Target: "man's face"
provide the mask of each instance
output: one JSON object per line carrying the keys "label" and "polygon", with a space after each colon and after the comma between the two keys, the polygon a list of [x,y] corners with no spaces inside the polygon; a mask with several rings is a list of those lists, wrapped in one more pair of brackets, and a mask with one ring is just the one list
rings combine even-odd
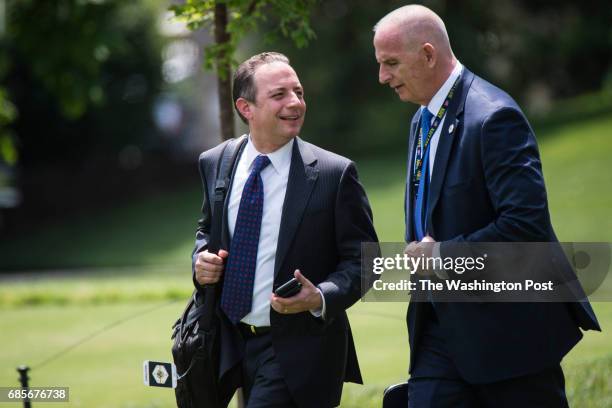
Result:
{"label": "man's face", "polygon": [[252,134],[276,144],[283,144],[299,134],[304,121],[304,117],[306,110],[306,104],[304,98],[304,92],[296,73],[289,65],[281,62],[274,62],[259,67],[254,74],[254,82],[256,90],[255,103],[249,103],[250,112],[249,127]]}
{"label": "man's face", "polygon": [[431,81],[431,74],[427,67],[427,59],[421,47],[409,48],[405,37],[397,27],[382,27],[376,30],[374,38],[374,44],[376,60],[379,64],[379,83],[387,84],[394,89],[402,101],[426,105],[429,101],[427,81]]}

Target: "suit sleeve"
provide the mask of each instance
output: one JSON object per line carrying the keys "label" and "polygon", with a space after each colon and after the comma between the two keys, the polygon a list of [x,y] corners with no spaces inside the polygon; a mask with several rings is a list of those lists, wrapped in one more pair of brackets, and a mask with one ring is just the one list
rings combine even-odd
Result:
{"label": "suit sleeve", "polygon": [[493,113],[483,123],[481,131],[481,153],[483,170],[487,191],[496,215],[492,222],[480,229],[454,238],[453,241],[489,242],[508,241],[548,241],[550,235],[546,227],[549,223],[547,200],[539,153],[533,132],[522,113],[515,108],[504,108]]}
{"label": "suit sleeve", "polygon": [[321,282],[318,286],[322,292],[326,303],[326,320],[331,319],[344,311],[358,300],[361,295],[361,242],[378,242],[373,223],[372,212],[365,192],[358,179],[356,168],[352,162],[346,166],[341,177],[337,194],[335,206],[335,234],[336,248],[339,259],[335,271],[330,274],[325,281]]}
{"label": "suit sleeve", "polygon": [[203,198],[201,210],[203,216],[198,221],[198,225],[196,230],[195,245],[192,255],[192,275],[195,276],[195,271],[194,267],[197,254],[205,250],[208,244],[210,236],[211,220],[212,215],[208,193],[208,187],[206,177],[205,164],[204,159],[200,156],[199,163],[199,171],[201,179],[203,191]]}

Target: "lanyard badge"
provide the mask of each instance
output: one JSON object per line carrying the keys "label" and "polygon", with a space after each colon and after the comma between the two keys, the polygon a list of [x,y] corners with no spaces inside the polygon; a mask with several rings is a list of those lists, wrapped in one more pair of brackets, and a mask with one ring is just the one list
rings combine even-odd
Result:
{"label": "lanyard badge", "polygon": [[[460,77],[457,77],[438,112],[435,117],[433,122],[424,140],[422,132],[422,125],[419,127],[417,144],[415,154],[415,160],[412,177],[414,187],[417,189],[423,172],[423,162],[431,140],[443,118],[454,95]],[[421,120],[423,120],[423,115],[421,115]]]}

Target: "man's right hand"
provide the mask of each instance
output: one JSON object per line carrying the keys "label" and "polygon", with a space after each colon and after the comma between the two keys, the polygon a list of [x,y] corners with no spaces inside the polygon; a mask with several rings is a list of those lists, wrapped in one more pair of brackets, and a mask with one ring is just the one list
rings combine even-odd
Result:
{"label": "man's right hand", "polygon": [[224,270],[224,262],[230,253],[224,250],[219,250],[218,255],[210,253],[206,250],[198,254],[195,264],[195,273],[196,281],[201,285],[212,284],[218,282]]}

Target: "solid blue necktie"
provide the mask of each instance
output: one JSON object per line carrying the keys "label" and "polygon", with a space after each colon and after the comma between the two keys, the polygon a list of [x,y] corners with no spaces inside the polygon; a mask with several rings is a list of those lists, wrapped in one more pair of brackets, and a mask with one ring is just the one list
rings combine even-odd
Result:
{"label": "solid blue necktie", "polygon": [[250,312],[251,308],[258,247],[261,226],[264,196],[263,183],[260,173],[271,161],[267,156],[259,155],[255,160],[250,174],[243,189],[226,267],[221,300],[221,307],[232,322],[237,323]]}
{"label": "solid blue necktie", "polygon": [[[416,237],[416,241],[421,241],[426,233],[426,224],[427,198],[429,182],[429,144],[426,150],[422,153],[423,157],[421,175],[417,191],[414,215],[414,221]],[[427,108],[423,108],[421,116],[421,147],[423,150],[431,125],[431,120],[434,116]]]}

